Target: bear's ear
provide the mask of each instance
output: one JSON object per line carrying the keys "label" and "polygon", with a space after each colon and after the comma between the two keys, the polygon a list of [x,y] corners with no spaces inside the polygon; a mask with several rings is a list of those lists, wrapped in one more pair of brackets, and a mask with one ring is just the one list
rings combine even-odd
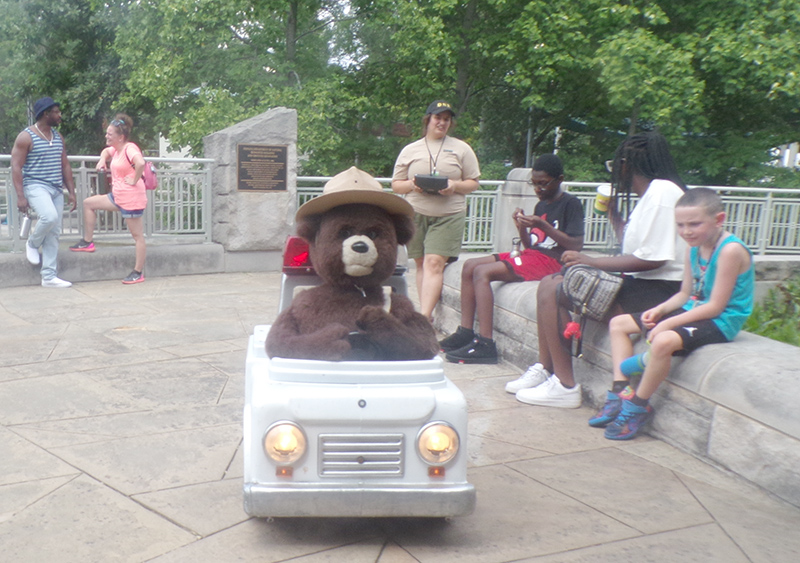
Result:
{"label": "bear's ear", "polygon": [[391,215],[395,226],[397,241],[398,245],[404,245],[410,241],[414,233],[415,229],[413,219],[406,215]]}
{"label": "bear's ear", "polygon": [[296,229],[297,235],[303,238],[310,243],[313,243],[321,224],[321,215],[317,214],[307,216],[300,220],[296,225]]}

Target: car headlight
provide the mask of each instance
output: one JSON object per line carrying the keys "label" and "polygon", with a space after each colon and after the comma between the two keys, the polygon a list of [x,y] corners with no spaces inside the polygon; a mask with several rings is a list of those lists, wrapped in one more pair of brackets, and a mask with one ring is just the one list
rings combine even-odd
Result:
{"label": "car headlight", "polygon": [[280,464],[290,464],[298,460],[305,453],[307,443],[306,438],[302,430],[295,424],[288,422],[281,422],[275,424],[269,428],[265,435],[263,443],[265,452],[271,459]]}
{"label": "car headlight", "polygon": [[458,451],[460,443],[458,433],[448,424],[441,422],[436,422],[428,425],[422,429],[417,438],[417,445],[418,451],[422,459],[427,463],[433,465],[440,465],[445,464],[454,458]]}

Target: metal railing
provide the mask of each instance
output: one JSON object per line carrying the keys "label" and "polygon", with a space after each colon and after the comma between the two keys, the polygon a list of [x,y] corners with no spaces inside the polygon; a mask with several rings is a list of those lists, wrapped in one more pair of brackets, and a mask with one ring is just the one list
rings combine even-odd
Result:
{"label": "metal railing", "polygon": [[[211,177],[214,159],[146,158],[156,165],[159,184],[157,189],[149,192],[144,224],[146,237],[173,236],[188,237],[199,242],[209,242],[211,238]],[[94,168],[100,156],[69,156],[69,160],[72,165],[78,205],[75,211],[65,209],[62,230],[64,235],[82,235],[83,211],[80,201],[99,192],[98,171]],[[20,251],[23,243],[19,237],[19,214],[16,210],[16,194],[11,181],[10,156],[0,154],[0,241],[10,241],[10,251]],[[124,222],[119,213],[100,211],[97,216],[96,232],[104,234],[128,234]]]}
{"label": "metal railing", "polygon": [[[713,189],[722,195],[727,218],[724,227],[742,239],[756,255],[800,255],[800,191],[791,189],[719,186],[701,186]],[[467,223],[462,244],[465,250],[490,252],[494,249],[497,201],[504,181],[480,181],[481,189],[467,196]],[[596,189],[603,182],[563,182],[564,188],[578,197],[584,207],[585,221],[584,248],[588,250],[607,250],[613,246],[606,216],[595,213],[594,204]],[[298,177],[298,205],[322,193],[322,186],[330,177]],[[377,178],[387,189],[391,182],[391,178]]]}
{"label": "metal railing", "polygon": [[[207,159],[147,158],[156,164],[159,181],[159,188],[149,194],[145,218],[145,233],[147,237],[178,236],[186,240],[211,241],[211,180],[214,160]],[[800,255],[800,190],[748,187],[708,186],[722,194],[727,215],[726,228],[741,238],[757,255]],[[462,247],[469,251],[491,252],[494,247],[496,227],[498,203],[504,181],[480,181],[481,189],[467,196],[467,219]],[[563,186],[581,200],[585,214],[585,249],[602,250],[610,247],[608,223],[605,217],[594,212],[596,182],[565,182]],[[16,194],[11,182],[10,155],[0,155],[0,242],[10,242],[10,251],[21,251],[23,242],[19,239],[19,215],[16,211]],[[78,202],[98,191],[98,177],[95,168],[98,156],[69,156],[73,168]],[[322,193],[322,187],[329,177],[299,176],[297,180],[297,205]],[[99,212],[97,231],[106,234],[127,234],[124,222],[117,213]],[[65,235],[80,235],[83,222],[82,206],[73,212],[65,211],[63,231]],[[391,178],[378,178],[386,190],[390,190]]]}

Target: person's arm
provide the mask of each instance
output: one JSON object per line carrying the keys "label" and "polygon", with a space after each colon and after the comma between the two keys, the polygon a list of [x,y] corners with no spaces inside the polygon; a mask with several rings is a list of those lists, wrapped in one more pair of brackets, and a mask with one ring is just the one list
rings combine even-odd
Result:
{"label": "person's arm", "polygon": [[693,275],[691,267],[691,249],[687,248],[685,253],[684,262],[684,271],[680,291],[665,301],[646,311],[641,314],[641,319],[644,325],[648,330],[654,328],[664,316],[680,308],[690,299],[693,289]]}
{"label": "person's arm", "polygon": [[16,191],[18,211],[25,214],[28,210],[28,202],[24,194],[22,169],[32,146],[32,140],[30,136],[26,131],[22,131],[18,135],[12,148],[11,159],[12,182]]}
{"label": "person's arm", "polygon": [[112,150],[109,146],[103,149],[100,155],[100,159],[98,161],[96,165],[96,170],[104,170],[107,168],[108,164],[112,157]]}
{"label": "person's arm", "polygon": [[561,247],[570,250],[579,251],[583,245],[583,236],[571,236],[564,232],[555,228],[548,222],[537,215],[527,216],[521,215],[517,217],[517,223],[522,243],[525,248],[530,248],[534,245],[531,244],[530,230],[534,228],[538,228],[547,236],[551,238]]}
{"label": "person's arm", "polygon": [[711,294],[708,301],[680,314],[658,323],[651,331],[650,339],[660,332],[701,320],[713,319],[719,317],[728,305],[736,283],[738,276],[749,268],[752,259],[749,252],[738,243],[730,243],[721,249],[717,261],[717,270]]}
{"label": "person's arm", "polygon": [[407,194],[413,191],[422,191],[416,185],[412,179],[408,179],[402,180],[393,179],[391,183],[391,187],[394,192],[401,195]]}
{"label": "person's arm", "polygon": [[137,150],[132,158],[128,154],[128,144],[123,149],[124,152],[134,170],[133,176],[125,176],[124,181],[129,185],[135,185],[141,178],[143,174],[145,162],[141,152]]}
{"label": "person's arm", "polygon": [[63,181],[67,188],[68,192],[68,199],[70,207],[70,211],[74,211],[77,207],[77,203],[72,169],[67,157],[66,146],[66,142],[62,136],[62,143],[64,147],[62,151],[61,159],[62,169],[62,175]]}
{"label": "person's arm", "polygon": [[409,168],[410,164],[404,156],[405,148],[398,156],[394,168],[392,178],[391,187],[394,192],[401,195],[405,195],[414,191],[420,192],[422,190],[417,187],[413,179],[409,179]]}
{"label": "person's arm", "polygon": [[445,195],[459,194],[466,195],[478,189],[479,185],[478,179],[474,179],[458,180],[448,179],[448,187],[440,191],[440,194]]}
{"label": "person's arm", "polygon": [[582,264],[595,267],[602,270],[610,272],[637,272],[653,270],[666,264],[667,260],[655,261],[651,261],[643,260],[633,255],[600,256],[594,257],[576,251],[568,250],[563,253],[561,261],[567,266]]}
{"label": "person's arm", "polygon": [[144,172],[145,162],[143,157],[141,153],[137,152],[132,159],[132,164],[134,168],[134,176],[132,184],[133,185],[135,184],[141,179]]}

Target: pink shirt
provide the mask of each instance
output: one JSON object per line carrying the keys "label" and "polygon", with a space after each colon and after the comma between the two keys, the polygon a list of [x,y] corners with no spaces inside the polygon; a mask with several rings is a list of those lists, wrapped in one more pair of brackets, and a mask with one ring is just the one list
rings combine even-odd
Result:
{"label": "pink shirt", "polygon": [[144,182],[142,178],[134,185],[129,185],[123,180],[127,177],[135,177],[135,172],[132,162],[136,154],[142,155],[141,151],[136,144],[130,142],[125,144],[121,153],[117,154],[113,148],[109,147],[112,158],[111,162],[112,190],[115,203],[123,209],[131,211],[145,209],[147,205],[147,197]]}

